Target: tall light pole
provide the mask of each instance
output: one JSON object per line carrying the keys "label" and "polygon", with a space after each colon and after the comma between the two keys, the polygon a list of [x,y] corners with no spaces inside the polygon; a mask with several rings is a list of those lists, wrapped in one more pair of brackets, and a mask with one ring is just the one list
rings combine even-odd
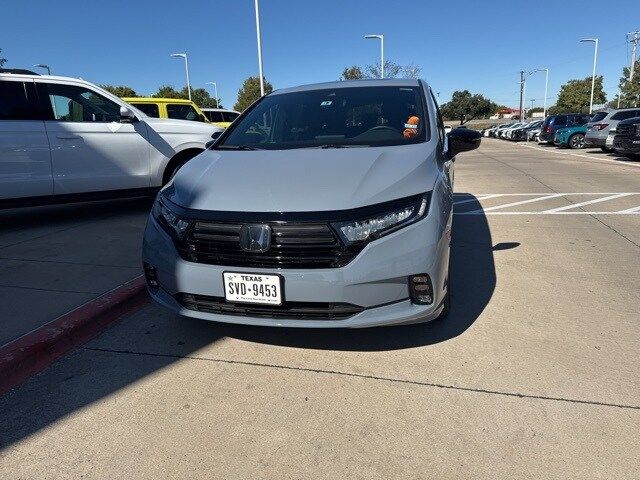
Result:
{"label": "tall light pole", "polygon": [[381,57],[380,62],[381,66],[380,71],[380,78],[384,78],[384,35],[380,34],[371,34],[369,35],[365,35],[364,38],[367,39],[379,39],[380,41],[380,46],[381,48],[380,53]]}
{"label": "tall light pole", "polygon": [[264,83],[263,68],[262,56],[261,33],[260,27],[259,8],[259,0],[254,0],[255,6],[256,29],[257,39],[258,58],[259,68],[259,72],[260,86],[261,96],[265,95]]}
{"label": "tall light pole", "polygon": [[531,105],[530,110],[533,110],[534,106],[535,99],[530,99]]}
{"label": "tall light pole", "polygon": [[594,53],[593,67],[592,76],[592,82],[591,91],[590,106],[589,113],[592,114],[593,104],[594,93],[595,81],[595,76],[597,57],[598,48],[598,44],[599,40],[596,38],[589,38],[585,39],[581,39],[580,42],[593,42],[595,46]]}
{"label": "tall light pole", "polygon": [[539,68],[541,69],[536,69],[531,72],[531,74],[544,71],[546,75],[545,76],[545,89],[544,100],[543,113],[543,117],[546,118],[547,103],[548,89],[549,69],[547,68]]}
{"label": "tall light pole", "polygon": [[50,66],[49,66],[45,64],[35,64],[34,67],[46,69],[48,75],[51,75],[51,71]]}
{"label": "tall light pole", "polygon": [[209,84],[214,86],[214,89],[216,101],[216,107],[219,108],[219,103],[218,99],[217,86],[216,82],[206,82],[206,84]]}
{"label": "tall light pole", "polygon": [[186,76],[188,92],[188,97],[191,102],[192,97],[191,96],[191,90],[190,79],[188,63],[188,57],[186,53],[174,53],[176,54],[172,54],[169,56],[176,58],[183,58],[185,62]]}

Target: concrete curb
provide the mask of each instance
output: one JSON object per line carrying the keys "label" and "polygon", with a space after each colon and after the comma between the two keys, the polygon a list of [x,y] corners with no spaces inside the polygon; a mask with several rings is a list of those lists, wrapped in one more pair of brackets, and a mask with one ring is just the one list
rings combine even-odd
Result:
{"label": "concrete curb", "polygon": [[88,302],[11,342],[0,347],[0,396],[40,371],[71,350],[87,342],[124,315],[143,306],[149,302],[144,276],[140,275],[132,280]]}

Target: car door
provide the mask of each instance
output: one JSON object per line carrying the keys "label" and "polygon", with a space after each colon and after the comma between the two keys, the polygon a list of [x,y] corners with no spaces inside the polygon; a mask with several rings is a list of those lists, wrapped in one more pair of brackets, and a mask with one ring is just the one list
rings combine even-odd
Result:
{"label": "car door", "polygon": [[150,183],[149,148],[146,123],[142,122],[121,121],[119,104],[87,86],[63,83],[38,82],[38,92],[51,110],[51,119],[44,122],[51,147],[52,172],[55,195],[147,188]]}
{"label": "car door", "polygon": [[0,78],[0,199],[7,199],[49,195],[53,193],[51,158],[50,150],[42,115],[38,108],[37,93],[32,80],[16,80]]}

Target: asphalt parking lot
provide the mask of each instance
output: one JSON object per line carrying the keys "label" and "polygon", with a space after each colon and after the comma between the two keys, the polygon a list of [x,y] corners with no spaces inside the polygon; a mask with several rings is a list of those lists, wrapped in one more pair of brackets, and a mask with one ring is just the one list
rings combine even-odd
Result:
{"label": "asphalt parking lot", "polygon": [[[352,331],[320,331],[255,328],[221,325],[177,317],[151,304],[129,315],[106,332],[0,398],[0,478],[346,478],[640,478],[640,298],[640,163],[618,161],[593,149],[576,155],[550,148],[527,147],[485,138],[479,150],[460,156],[457,163],[450,316],[444,323]],[[104,209],[104,218],[90,221],[95,231],[102,222],[123,222],[131,228],[128,242],[111,242],[110,259],[129,258],[138,251],[145,206],[140,211]],[[9,257],[1,247],[3,261],[26,261],[28,248],[23,246]],[[40,228],[34,218],[15,237]]]}

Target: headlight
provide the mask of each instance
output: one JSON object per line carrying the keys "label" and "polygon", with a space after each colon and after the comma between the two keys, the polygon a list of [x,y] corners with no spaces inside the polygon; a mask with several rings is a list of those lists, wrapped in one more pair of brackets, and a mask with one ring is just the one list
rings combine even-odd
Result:
{"label": "headlight", "polygon": [[171,235],[180,239],[190,225],[189,221],[181,218],[175,213],[158,197],[155,202],[152,208],[152,214],[156,221]]}
{"label": "headlight", "polygon": [[414,223],[423,218],[428,212],[430,195],[426,194],[419,199],[402,207],[391,210],[365,219],[338,223],[333,224],[341,237],[347,244],[358,242],[362,242],[378,238],[408,225]]}

